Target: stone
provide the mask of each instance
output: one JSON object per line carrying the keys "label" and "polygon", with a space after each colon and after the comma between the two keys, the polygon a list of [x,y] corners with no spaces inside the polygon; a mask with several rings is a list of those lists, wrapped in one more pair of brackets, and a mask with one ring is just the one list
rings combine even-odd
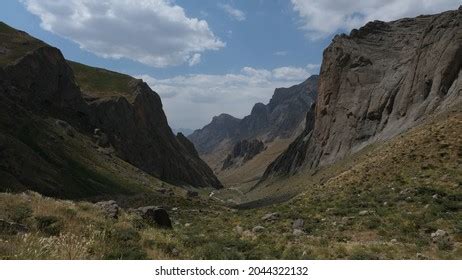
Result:
{"label": "stone", "polygon": [[137,211],[141,217],[150,224],[162,228],[166,228],[171,229],[172,227],[172,223],[169,216],[167,211],[163,208],[155,206],[144,206],[146,207],[141,207],[136,209],[136,213]]}
{"label": "stone", "polygon": [[293,222],[292,227],[294,229],[303,229],[304,225],[304,220],[302,219],[297,219]]}
{"label": "stone", "polygon": [[194,198],[199,196],[199,193],[196,191],[188,190],[186,194],[187,197],[190,198]]}
{"label": "stone", "polygon": [[252,230],[253,233],[260,233],[264,231],[265,231],[266,228],[262,226],[255,226]]}
{"label": "stone", "polygon": [[432,197],[432,199],[436,200],[439,199],[439,195],[438,194],[434,194]]}
{"label": "stone", "polygon": [[75,133],[73,128],[65,121],[61,120],[57,120],[55,123],[56,125],[62,129],[64,133],[70,137],[75,137]]}
{"label": "stone", "polygon": [[390,242],[394,244],[398,243],[397,239],[391,239]]}
{"label": "stone", "polygon": [[176,257],[179,256],[180,253],[178,249],[177,248],[173,248],[171,251],[171,254]]}
{"label": "stone", "polygon": [[95,205],[100,208],[104,212],[107,217],[114,219],[118,219],[120,208],[116,202],[117,201],[111,200],[107,201],[101,201],[96,203]]}
{"label": "stone", "polygon": [[299,229],[293,229],[293,235],[296,236],[300,236],[305,234],[303,230]]}
{"label": "stone", "polygon": [[429,258],[425,255],[421,253],[417,253],[416,255],[416,259],[421,260],[428,260]]}
{"label": "stone", "polygon": [[244,231],[244,229],[240,226],[236,226],[235,229],[236,233],[240,235],[242,235],[242,234]]}
{"label": "stone", "polygon": [[160,189],[156,189],[156,191],[162,194],[164,194],[168,191],[167,190],[166,188],[158,188]]}
{"label": "stone", "polygon": [[367,210],[363,210],[358,213],[359,216],[363,216],[371,214],[371,211]]}
{"label": "stone", "polygon": [[448,248],[452,246],[453,242],[450,236],[446,231],[439,229],[438,230],[432,233],[431,236],[432,242],[438,245],[438,247],[444,248]]}
{"label": "stone", "polygon": [[7,220],[0,219],[0,234],[13,235],[23,233],[25,233],[29,231],[29,228],[25,225],[13,222],[5,221]]}
{"label": "stone", "polygon": [[261,220],[266,221],[272,221],[276,220],[280,218],[280,214],[277,212],[273,212],[275,213],[269,213],[265,215],[261,218]]}

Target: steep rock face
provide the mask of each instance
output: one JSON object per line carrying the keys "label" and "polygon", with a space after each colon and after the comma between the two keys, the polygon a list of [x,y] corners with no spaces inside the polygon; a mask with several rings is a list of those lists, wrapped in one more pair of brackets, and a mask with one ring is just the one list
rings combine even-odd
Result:
{"label": "steep rock face", "polygon": [[224,139],[228,139],[233,138],[236,134],[238,130],[239,124],[241,120],[230,115],[226,114],[221,114],[221,115],[213,117],[211,123],[205,126],[201,129],[194,132],[190,135],[188,137],[194,144],[200,154],[209,152],[215,149]]}
{"label": "steep rock face", "polygon": [[349,36],[344,35],[336,36],[331,44],[324,52],[319,84],[319,93],[315,113],[315,121],[312,131],[306,130],[290,147],[287,151],[268,167],[263,178],[294,173],[302,167],[313,168],[331,163],[376,141],[388,139],[422,122],[434,114],[448,110],[453,106],[460,106],[462,82],[461,72],[462,58],[462,9],[451,11],[436,15],[418,17],[411,19],[403,19],[388,23],[376,21],[367,24],[358,30],[353,30]]}
{"label": "steep rock face", "polygon": [[[1,139],[24,138],[15,140],[17,146],[22,146],[24,151],[32,149],[37,155],[36,161],[47,152],[36,146],[30,139],[34,136],[28,127],[37,122],[43,123],[49,117],[64,120],[71,125],[69,131],[77,130],[80,134],[91,135],[95,128],[99,128],[108,138],[109,142],[119,157],[139,168],[163,180],[177,184],[199,187],[222,187],[220,183],[211,170],[198,156],[193,147],[175,136],[170,129],[163,111],[160,97],[143,82],[127,76],[129,84],[118,78],[123,75],[100,69],[110,74],[103,78],[91,67],[81,65],[85,71],[92,71],[90,76],[99,88],[88,95],[89,92],[82,93],[81,88],[93,88],[75,79],[74,72],[59,50],[29,36],[2,23],[0,27],[0,38],[4,39],[5,51],[0,54],[0,121],[0,135],[5,135]],[[10,170],[15,163],[5,166],[0,172],[25,183],[34,185],[34,178],[22,178],[21,171]],[[98,89],[112,86],[106,82],[108,77],[116,77],[111,82],[125,84],[121,87],[125,92],[112,92],[103,94]],[[23,155],[16,154],[17,158]]]}
{"label": "steep rock face", "polygon": [[257,139],[250,140],[244,140],[237,142],[234,146],[232,151],[226,158],[223,164],[222,169],[228,168],[234,164],[238,161],[240,161],[243,163],[251,159],[265,149],[265,146],[263,142]]}
{"label": "steep rock face", "polygon": [[149,88],[147,84],[139,80],[133,80],[130,85],[134,97],[132,103],[124,97],[104,98],[89,101],[91,123],[102,129],[108,135],[110,142],[114,147],[121,158],[158,178],[177,184],[190,184],[194,186],[203,187],[211,186],[216,187],[222,186],[211,170],[198,156],[193,146],[186,144],[182,136],[176,138],[169,127],[164,113],[162,109],[162,104],[159,96]]}
{"label": "steep rock face", "polygon": [[296,130],[303,125],[305,115],[307,111],[316,98],[318,77],[317,75],[313,75],[301,84],[293,86],[289,88],[280,88],[276,89],[272,98],[268,104],[259,103],[255,104],[251,111],[250,115],[245,117],[241,120],[225,114],[213,118],[212,122],[202,129],[197,130],[188,137],[197,147],[200,154],[212,153],[224,142],[231,143],[231,147],[240,140],[258,138],[264,141],[272,141],[275,137],[288,138],[301,131]]}

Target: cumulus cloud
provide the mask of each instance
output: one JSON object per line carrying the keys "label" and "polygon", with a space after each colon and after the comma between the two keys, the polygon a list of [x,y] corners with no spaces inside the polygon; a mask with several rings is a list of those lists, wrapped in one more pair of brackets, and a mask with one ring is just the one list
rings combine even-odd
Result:
{"label": "cumulus cloud", "polygon": [[118,0],[103,0],[99,1],[85,0],[21,0],[29,11],[39,17],[41,21],[41,27],[49,31],[74,41],[79,44],[81,48],[105,58],[128,58],[155,67],[164,67],[186,63],[193,65],[200,61],[200,53],[209,50],[218,50],[226,45],[212,33],[206,21],[188,17],[183,8],[168,0],[146,0],[140,1]]}
{"label": "cumulus cloud", "polygon": [[302,24],[301,28],[305,30],[309,38],[314,39],[320,39],[341,31],[348,31],[354,28],[360,27],[369,21],[378,20],[389,21],[404,17],[416,16],[422,14],[436,13],[451,9],[457,9],[460,4],[460,0],[390,0],[386,1],[380,0],[344,0],[340,1],[336,0],[291,0],[294,10],[299,14]]}
{"label": "cumulus cloud", "polygon": [[246,17],[244,12],[240,10],[235,8],[228,4],[218,4],[219,7],[223,10],[232,18],[238,21],[243,21],[247,18]]}
{"label": "cumulus cloud", "polygon": [[167,116],[172,127],[199,128],[210,122],[213,116],[223,113],[231,114],[237,117],[242,117],[250,113],[252,106],[258,102],[268,102],[273,93],[275,88],[292,86],[301,82],[311,75],[309,68],[289,67],[281,67],[269,70],[244,67],[237,73],[218,75],[199,74],[178,76],[166,79],[157,79],[148,75],[138,76],[145,81],[161,96]]}

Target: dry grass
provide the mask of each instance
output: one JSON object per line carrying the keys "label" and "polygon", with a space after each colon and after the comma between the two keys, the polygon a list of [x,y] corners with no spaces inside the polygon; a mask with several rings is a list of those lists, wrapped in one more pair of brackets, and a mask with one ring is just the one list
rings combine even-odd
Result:
{"label": "dry grass", "polygon": [[[169,212],[174,225],[174,230],[165,230],[144,226],[134,216],[124,213],[118,221],[106,219],[92,204],[56,200],[33,194],[0,194],[0,218],[24,223],[31,229],[28,235],[2,235],[0,245],[0,258],[63,259],[67,258],[104,259],[120,258],[127,259],[139,258],[160,259],[414,259],[418,258],[441,259],[462,259],[462,203],[461,144],[462,116],[458,114],[414,129],[386,143],[370,147],[337,165],[319,171],[313,176],[304,174],[279,182],[279,188],[296,186],[302,193],[288,202],[255,209],[237,210],[227,208],[207,199],[182,199],[177,195],[163,199],[149,196],[139,197],[122,197],[118,200],[125,207],[163,204],[170,207]],[[47,232],[56,233],[56,229],[41,230],[36,227],[36,217],[51,216],[62,222],[59,233],[50,236]],[[445,230],[451,238],[451,246],[440,246],[432,242],[431,233],[439,229]],[[296,219],[304,219],[303,234],[293,235],[292,222]],[[280,212],[280,217],[273,221],[263,221],[260,217],[273,212]],[[264,231],[257,233],[251,232],[255,226],[264,226]]]}

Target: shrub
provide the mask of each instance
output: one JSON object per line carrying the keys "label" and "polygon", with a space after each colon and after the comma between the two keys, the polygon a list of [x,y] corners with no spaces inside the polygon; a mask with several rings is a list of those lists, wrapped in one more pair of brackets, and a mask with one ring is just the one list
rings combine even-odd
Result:
{"label": "shrub", "polygon": [[24,203],[20,203],[8,209],[8,218],[12,221],[18,223],[22,223],[28,218],[32,216],[33,212],[33,211],[30,207],[30,206]]}
{"label": "shrub", "polygon": [[63,227],[63,225],[59,218],[55,216],[37,216],[35,217],[37,224],[37,226],[38,230],[48,235],[58,235],[61,231]]}
{"label": "shrub", "polygon": [[110,231],[108,236],[106,242],[108,246],[104,255],[104,259],[144,259],[148,256],[145,251],[140,244],[140,235],[134,228],[127,226],[117,226]]}

